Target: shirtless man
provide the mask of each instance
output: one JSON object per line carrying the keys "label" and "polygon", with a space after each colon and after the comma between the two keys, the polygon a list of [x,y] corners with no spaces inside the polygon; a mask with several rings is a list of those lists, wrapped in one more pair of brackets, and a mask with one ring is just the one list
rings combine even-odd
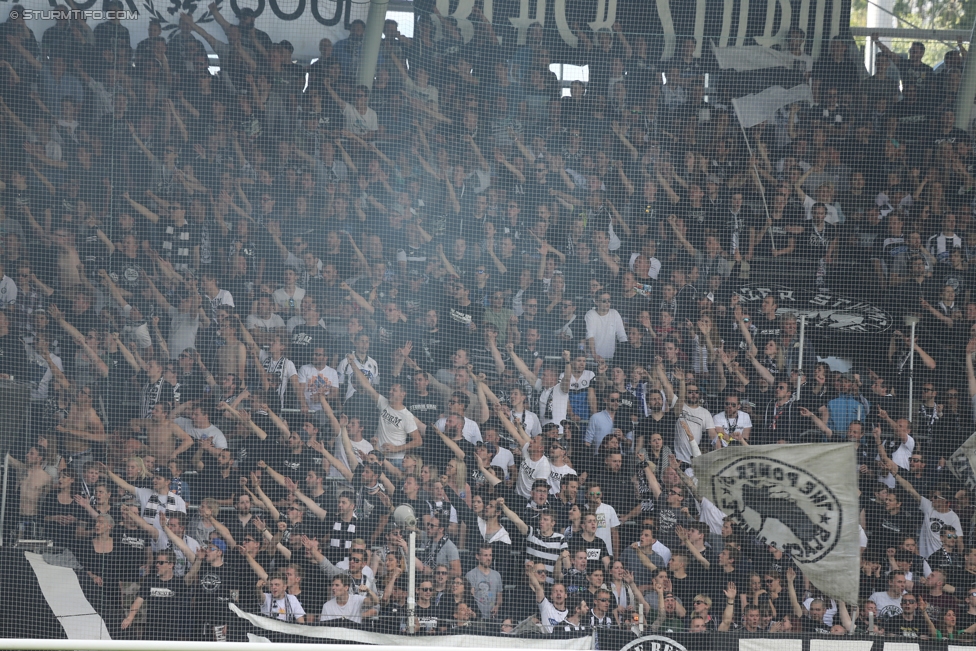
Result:
{"label": "shirtless man", "polygon": [[194,441],[186,431],[168,418],[170,407],[167,403],[160,402],[154,406],[149,419],[134,419],[130,421],[130,426],[134,432],[145,434],[150,453],[155,457],[159,465],[165,465],[171,460],[193,447]]}
{"label": "shirtless man", "polygon": [[59,228],[53,234],[51,241],[59,249],[57,265],[59,282],[62,289],[73,287],[84,283],[80,270],[82,266],[80,256],[76,247],[74,233],[65,228]]}
{"label": "shirtless man", "polygon": [[24,462],[19,461],[8,453],[7,458],[11,467],[17,472],[20,498],[21,536],[35,537],[35,531],[29,530],[25,532],[25,526],[31,524],[40,524],[39,505],[46,494],[57,481],[45,470],[43,453],[36,446],[32,446],[28,451]]}
{"label": "shirtless man", "polygon": [[91,447],[93,443],[104,443],[106,439],[105,429],[101,420],[96,411],[92,406],[92,391],[90,387],[84,387],[79,389],[69,408],[67,416],[62,424],[57,425],[55,429],[62,434],[61,441],[64,450],[72,459],[74,463],[83,463],[92,460]]}
{"label": "shirtless man", "polygon": [[218,313],[218,320],[221,336],[226,343],[218,349],[216,355],[217,370],[216,377],[225,377],[232,374],[239,378],[244,378],[247,355],[246,347],[239,337],[238,329],[243,327],[237,315],[221,309]]}

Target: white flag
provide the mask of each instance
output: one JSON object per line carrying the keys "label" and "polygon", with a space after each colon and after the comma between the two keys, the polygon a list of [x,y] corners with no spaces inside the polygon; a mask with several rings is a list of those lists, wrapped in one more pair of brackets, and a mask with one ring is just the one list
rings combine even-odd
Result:
{"label": "white flag", "polygon": [[955,477],[965,484],[970,491],[976,490],[976,434],[973,434],[953,453],[949,460],[948,467]]}
{"label": "white flag", "polygon": [[813,585],[831,597],[852,604],[857,603],[860,567],[857,483],[855,448],[853,443],[737,446],[710,452],[694,459],[693,465],[700,495],[712,502],[745,531],[765,544],[774,546],[790,554]]}
{"label": "white flag", "polygon": [[749,128],[768,120],[773,119],[778,110],[793,103],[803,101],[813,102],[810,86],[802,84],[786,90],[780,86],[772,86],[759,93],[744,96],[732,100],[740,124],[745,128]]}
{"label": "white flag", "polygon": [[718,47],[712,41],[711,45],[716,61],[721,69],[733,69],[738,72],[742,72],[780,67],[793,68],[794,62],[799,58],[789,53],[762,46]]}

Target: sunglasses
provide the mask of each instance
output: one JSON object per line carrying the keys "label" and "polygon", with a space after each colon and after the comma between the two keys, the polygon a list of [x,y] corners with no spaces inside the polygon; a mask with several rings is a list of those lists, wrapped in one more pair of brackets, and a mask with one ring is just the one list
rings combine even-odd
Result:
{"label": "sunglasses", "polygon": [[602,492],[590,492],[589,495],[592,496],[602,496]]}
{"label": "sunglasses", "polygon": [[418,589],[423,592],[432,592],[434,588],[430,587],[422,587]]}
{"label": "sunglasses", "polygon": [[158,566],[169,564],[171,564],[174,562],[170,561],[155,561],[155,565]]}

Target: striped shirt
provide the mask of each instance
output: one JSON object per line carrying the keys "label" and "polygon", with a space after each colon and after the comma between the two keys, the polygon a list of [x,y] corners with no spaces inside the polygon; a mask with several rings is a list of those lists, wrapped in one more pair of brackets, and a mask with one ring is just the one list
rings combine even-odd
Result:
{"label": "striped shirt", "polygon": [[547,537],[543,536],[539,529],[530,526],[525,540],[526,550],[526,555],[536,562],[544,564],[547,571],[546,582],[550,584],[554,583],[554,566],[562,550],[568,549],[568,545],[563,534],[555,532]]}

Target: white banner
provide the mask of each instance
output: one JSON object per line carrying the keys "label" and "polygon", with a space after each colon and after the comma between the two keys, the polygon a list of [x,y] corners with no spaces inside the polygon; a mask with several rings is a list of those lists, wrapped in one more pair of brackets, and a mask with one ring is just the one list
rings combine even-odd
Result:
{"label": "white banner", "polygon": [[717,47],[713,41],[711,47],[720,69],[731,69],[742,72],[780,67],[792,68],[798,58],[788,53],[757,45],[753,46],[731,47]]}
{"label": "white banner", "polygon": [[538,639],[475,635],[414,636],[385,634],[355,629],[339,627],[313,626],[290,623],[242,611],[235,604],[230,604],[230,609],[239,617],[248,621],[259,628],[280,633],[309,637],[347,641],[361,644],[416,647],[461,648],[499,648],[548,649],[564,651],[585,651],[593,648],[593,636],[565,639]]}
{"label": "white banner", "polygon": [[772,86],[759,93],[744,96],[732,100],[740,124],[745,128],[749,128],[775,117],[776,112],[781,108],[800,101],[813,101],[810,86],[802,84],[786,90],[780,86]]}
{"label": "white banner", "polygon": [[700,495],[711,501],[750,535],[767,544],[789,553],[812,584],[831,597],[852,604],[857,603],[859,579],[858,489],[854,445],[850,443],[746,446],[729,447],[697,457],[693,463]]}

